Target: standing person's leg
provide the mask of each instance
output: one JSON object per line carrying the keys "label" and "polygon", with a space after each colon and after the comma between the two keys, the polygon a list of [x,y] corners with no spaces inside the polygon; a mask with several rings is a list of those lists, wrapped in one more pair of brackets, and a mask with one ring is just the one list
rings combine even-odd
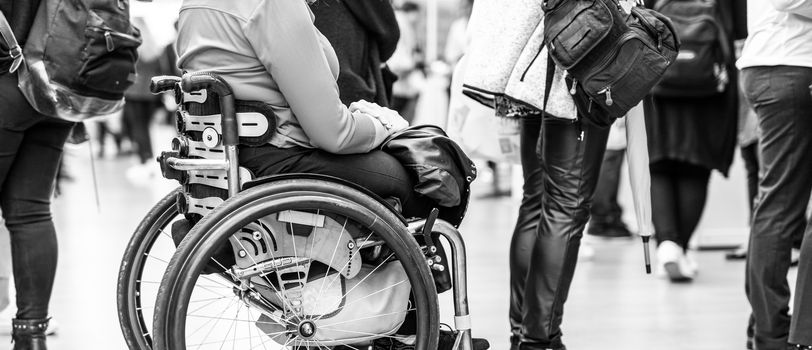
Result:
{"label": "standing person's leg", "polygon": [[17,292],[17,319],[42,319],[48,317],[48,304],[54,279],[57,257],[57,248],[56,235],[50,211],[50,199],[52,195],[64,143],[73,125],[55,120],[41,122],[27,130],[19,148],[14,162],[3,184],[0,196],[0,204],[3,216],[10,233],[14,275]]}
{"label": "standing person's leg", "polygon": [[537,230],[541,215],[541,200],[543,188],[541,164],[537,150],[540,140],[542,121],[539,115],[525,117],[521,119],[520,148],[524,182],[523,189],[523,197],[519,209],[518,217],[511,240],[509,256],[510,276],[510,295],[509,318],[511,329],[511,350],[518,350],[522,334],[522,314],[525,288],[532,250],[536,240]]}
{"label": "standing person's leg", "polygon": [[138,151],[139,159],[142,164],[146,163],[153,158],[153,152],[151,142],[150,126],[151,124],[152,118],[156,110],[156,104],[154,100],[147,101],[138,101],[138,110],[135,129],[138,140]]}
{"label": "standing person's leg", "polygon": [[687,251],[689,242],[701,218],[706,202],[708,185],[710,178],[710,169],[686,163],[680,163],[681,170],[676,180],[677,208],[677,212],[679,223],[679,239],[677,242],[683,249]]}
{"label": "standing person's leg", "polygon": [[758,190],[758,170],[759,166],[758,143],[756,142],[741,148],[741,154],[747,174],[748,196],[748,202],[750,210],[750,217],[752,220],[752,213],[755,204],[755,200]]}
{"label": "standing person's leg", "polygon": [[667,241],[675,243],[679,243],[679,221],[677,217],[677,188],[673,165],[673,161],[659,161],[650,165],[651,183],[652,219],[655,230],[655,237],[659,245]]}
{"label": "standing person's leg", "polygon": [[524,330],[521,348],[525,350],[548,349],[565,349],[561,339],[562,335],[560,327],[563,315],[563,306],[566,300],[576,265],[580,243],[584,228],[589,217],[589,209],[597,182],[609,132],[609,128],[601,129],[583,121],[571,121],[545,117],[542,128],[541,154],[544,186],[542,197],[542,215],[540,219],[536,241],[533,247],[526,287],[522,323]]}
{"label": "standing person's leg", "polygon": [[[747,256],[746,290],[755,318],[755,348],[759,350],[785,349],[789,335],[790,321],[788,310],[790,291],[786,276],[789,268],[793,239],[802,233],[806,224],[805,211],[812,188],[812,132],[812,99],[809,95],[809,86],[812,81],[812,68],[779,66],[775,67],[754,67],[743,69],[742,74],[746,97],[758,115],[761,134],[759,142],[761,161],[758,199],[754,210],[750,241],[750,252]],[[805,338],[800,333],[796,337]]]}
{"label": "standing person's leg", "polygon": [[12,276],[10,241],[10,237],[5,225],[4,221],[0,218],[0,312],[6,309],[10,304],[9,290],[10,286],[10,280]]}
{"label": "standing person's leg", "polygon": [[652,218],[655,230],[655,236],[658,242],[657,255],[657,275],[667,277],[674,282],[686,282],[692,279],[693,275],[686,263],[680,234],[682,230],[679,215],[679,195],[678,191],[679,171],[679,163],[672,160],[663,160],[650,164],[651,182]]}
{"label": "standing person's leg", "polygon": [[[746,171],[748,189],[749,219],[752,222],[753,211],[755,203],[755,199],[758,191],[758,169],[759,165],[758,148],[758,143],[755,142],[751,144],[740,148],[741,154]],[[748,249],[748,242],[746,242],[734,250],[733,250],[725,254],[727,260],[738,260],[745,259]]]}
{"label": "standing person's leg", "polygon": [[789,342],[795,344],[812,346],[812,220],[810,220],[807,225],[801,248],[801,253],[796,284],[795,297],[790,329]]}
{"label": "standing person's leg", "polygon": [[620,180],[621,168],[623,161],[625,150],[606,150],[591,210],[591,217],[588,232],[591,235],[610,237],[629,237],[631,234],[622,222],[622,210],[619,205],[617,199]]}
{"label": "standing person's leg", "polygon": [[135,146],[140,163],[145,163],[151,156],[152,151],[149,133],[149,121],[151,118],[151,107],[150,109],[151,102],[136,100],[127,100],[125,105],[123,118],[126,126],[129,130],[129,134],[132,142]]}

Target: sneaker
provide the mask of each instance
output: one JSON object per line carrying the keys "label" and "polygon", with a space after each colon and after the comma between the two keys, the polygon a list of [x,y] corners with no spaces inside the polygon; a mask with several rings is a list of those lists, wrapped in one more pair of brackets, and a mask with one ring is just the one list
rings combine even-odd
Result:
{"label": "sneaker", "polygon": [[746,259],[748,250],[748,248],[746,245],[742,245],[734,250],[730,251],[725,254],[725,259],[728,260],[742,260]]}
{"label": "sneaker", "polygon": [[662,273],[666,276],[673,282],[690,282],[694,278],[695,272],[691,267],[682,248],[673,241],[662,241],[657,250],[658,272]]}

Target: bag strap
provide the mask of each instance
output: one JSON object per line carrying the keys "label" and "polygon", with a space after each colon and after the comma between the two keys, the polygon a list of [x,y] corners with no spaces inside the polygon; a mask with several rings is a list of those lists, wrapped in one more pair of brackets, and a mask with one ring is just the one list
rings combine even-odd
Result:
{"label": "bag strap", "polygon": [[18,43],[11,27],[2,11],[0,11],[0,34],[6,42],[9,48],[9,55],[13,60],[13,61],[9,69],[9,73],[14,73],[20,66],[24,59],[22,49]]}
{"label": "bag strap", "polygon": [[551,55],[548,52],[547,58],[546,75],[544,92],[543,101],[542,116],[546,115],[546,109],[549,97],[551,92],[552,84],[554,79],[555,67],[555,63]]}

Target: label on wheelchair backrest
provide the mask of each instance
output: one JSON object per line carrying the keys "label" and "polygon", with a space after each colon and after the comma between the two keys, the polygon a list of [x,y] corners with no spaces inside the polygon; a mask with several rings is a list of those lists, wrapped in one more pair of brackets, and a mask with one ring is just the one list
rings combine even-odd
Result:
{"label": "label on wheelchair backrest", "polygon": [[[268,119],[262,113],[256,112],[237,112],[238,130],[239,137],[261,137],[265,135],[269,127]],[[207,128],[212,128],[216,130],[218,134],[222,134],[221,121],[221,114],[201,116],[190,115],[187,111],[182,111],[181,113],[186,131],[197,131],[201,132]]]}
{"label": "label on wheelchair backrest", "polygon": [[183,93],[183,101],[185,102],[204,103],[207,99],[207,90],[203,89],[192,93],[184,92]]}

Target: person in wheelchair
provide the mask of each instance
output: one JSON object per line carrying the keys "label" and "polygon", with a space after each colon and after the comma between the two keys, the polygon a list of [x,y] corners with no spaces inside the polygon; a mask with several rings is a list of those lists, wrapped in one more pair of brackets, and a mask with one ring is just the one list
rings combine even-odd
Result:
{"label": "person in wheelchair", "polygon": [[[329,42],[313,25],[313,14],[304,0],[256,0],[233,2],[197,0],[188,0],[183,3],[178,24],[177,52],[179,68],[187,72],[208,72],[216,74],[227,82],[238,100],[262,102],[272,107],[276,120],[276,128],[267,144],[239,148],[239,163],[256,177],[288,173],[308,173],[332,176],[361,186],[381,197],[395,200],[404,217],[426,217],[434,205],[432,201],[414,192],[415,180],[396,158],[378,148],[390,136],[408,127],[408,123],[397,112],[362,99],[346,106],[341,102],[336,80],[339,71],[337,57]],[[413,349],[409,335],[414,329],[408,316],[395,337],[385,337],[372,341],[373,349]],[[440,332],[439,349],[453,349],[455,340],[452,332]],[[256,323],[269,336],[274,333],[269,319]],[[476,339],[473,349],[488,349],[487,341]],[[357,345],[340,345],[334,348],[354,349]],[[327,221],[340,223],[340,219],[327,215]]]}
{"label": "person in wheelchair", "polygon": [[267,146],[240,148],[239,163],[259,176],[283,173],[314,173],[334,176],[363,186],[384,198],[393,197],[401,201],[404,216],[424,216],[430,208],[412,191],[413,183],[400,163],[393,157],[376,149],[388,136],[407,127],[408,123],[394,111],[366,101],[358,101],[347,107],[340,102],[337,84],[338,61],[330,44],[314,27],[312,14],[304,1],[263,1],[233,2],[185,1],[180,14],[177,45],[179,67],[186,72],[208,71],[218,74],[229,83],[237,99],[265,102],[273,106],[277,121],[276,130]]}

